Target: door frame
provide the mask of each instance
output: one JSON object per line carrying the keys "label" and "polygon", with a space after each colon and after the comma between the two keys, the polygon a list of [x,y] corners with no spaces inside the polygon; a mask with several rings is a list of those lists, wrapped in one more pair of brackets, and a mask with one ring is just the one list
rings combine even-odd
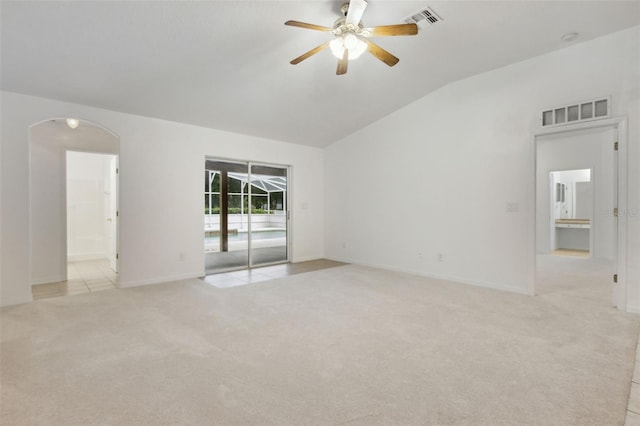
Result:
{"label": "door frame", "polygon": [[[115,171],[113,171],[113,175],[110,175],[110,179],[113,178],[113,187],[110,187],[111,191],[115,191],[115,196],[109,196],[113,202],[111,206],[111,212],[115,212],[111,219],[114,222],[115,230],[114,242],[113,242],[115,253],[114,252],[115,257],[113,261],[115,264],[115,271],[118,275],[120,269],[119,260],[119,196],[120,192],[119,183],[119,171],[120,167],[119,162],[119,156],[117,153],[114,157],[114,163]],[[109,262],[111,267],[111,258]],[[108,253],[109,256],[111,253]]]}
{"label": "door frame", "polygon": [[612,118],[545,129],[540,128],[531,134],[529,184],[529,201],[530,205],[528,223],[529,236],[528,251],[528,265],[529,275],[528,290],[531,295],[535,295],[535,289],[537,278],[536,266],[537,260],[536,240],[537,230],[536,218],[537,212],[536,194],[537,188],[537,158],[538,138],[545,136],[563,134],[570,134],[582,130],[604,128],[613,128],[617,141],[611,141],[613,150],[613,143],[618,141],[617,159],[614,154],[614,188],[614,203],[618,209],[618,216],[614,223],[614,236],[616,240],[614,244],[614,272],[617,276],[617,282],[612,289],[613,299],[617,309],[627,312],[627,241],[628,191],[627,177],[628,173],[627,162],[627,117],[614,117]]}
{"label": "door frame", "polygon": [[[292,174],[293,166],[285,164],[273,163],[262,161],[245,160],[211,155],[204,155],[205,172],[207,169],[207,161],[237,164],[240,164],[247,167],[247,176],[249,180],[246,194],[251,202],[252,190],[252,185],[250,184],[251,170],[253,166],[263,166],[279,168],[286,170],[287,179],[286,204],[286,258],[285,260],[255,265],[252,264],[252,240],[251,235],[252,231],[251,208],[246,212],[247,216],[247,264],[242,266],[225,268],[222,268],[213,272],[207,272],[206,259],[203,266],[203,276],[220,273],[247,270],[267,266],[290,263],[292,258],[292,228],[291,223],[292,189]],[[204,202],[201,210],[204,210]]]}
{"label": "door frame", "polygon": [[290,251],[291,246],[290,229],[290,205],[289,198],[290,194],[291,170],[291,166],[260,162],[248,161],[248,175],[250,180],[252,173],[253,166],[262,166],[282,169],[286,171],[286,190],[284,203],[286,207],[285,212],[285,230],[286,240],[285,244],[286,250],[286,256],[285,260],[272,262],[263,263],[256,265],[253,264],[252,244],[252,215],[250,206],[251,206],[252,191],[251,184],[248,185],[249,208],[248,215],[248,265],[247,269],[252,269],[261,267],[287,263],[289,263],[291,258]]}
{"label": "door frame", "polygon": [[[67,174],[68,170],[67,157],[67,152],[77,152],[100,155],[107,155],[115,157],[116,170],[115,177],[115,192],[116,190],[115,202],[116,218],[114,218],[116,231],[115,236],[116,264],[116,273],[119,274],[120,268],[119,259],[120,245],[119,206],[120,202],[119,177],[120,176],[119,169],[119,153],[106,152],[101,150],[96,150],[63,146],[61,152],[61,162],[62,166],[61,179],[62,179],[61,186],[61,237],[63,250],[62,253],[62,268],[64,280],[68,280],[68,242],[67,191]],[[116,279],[115,287],[119,287],[119,279]]]}
{"label": "door frame", "polygon": [[[59,270],[55,277],[46,277],[49,281],[35,282],[33,277],[34,258],[33,254],[34,240],[33,217],[34,207],[32,201],[34,178],[31,161],[34,147],[34,130],[44,124],[51,122],[65,121],[69,117],[61,116],[55,116],[39,120],[29,125],[27,131],[28,148],[27,153],[29,162],[28,181],[28,212],[29,216],[28,237],[28,262],[29,286],[46,283],[64,281],[68,280],[67,259],[68,261],[66,190],[66,150],[91,153],[115,155],[119,168],[120,152],[120,136],[108,128],[97,122],[77,116],[81,126],[87,125],[98,128],[114,139],[108,142],[99,138],[94,140],[93,135],[86,135],[82,138],[74,137],[61,139],[54,137],[46,143],[56,147],[57,165],[60,169],[57,177],[59,188],[58,200],[60,205],[54,207],[60,216],[59,228],[56,233],[57,245],[60,249],[58,261]],[[119,222],[118,220],[116,233],[117,235],[116,250],[120,253],[120,243],[121,239]],[[116,178],[118,188],[117,199],[118,210],[120,207],[119,173]],[[64,128],[68,132],[74,132],[75,130]],[[118,259],[118,268],[120,271],[120,259]],[[116,286],[119,286],[119,274]],[[39,144],[41,139],[37,139]]]}

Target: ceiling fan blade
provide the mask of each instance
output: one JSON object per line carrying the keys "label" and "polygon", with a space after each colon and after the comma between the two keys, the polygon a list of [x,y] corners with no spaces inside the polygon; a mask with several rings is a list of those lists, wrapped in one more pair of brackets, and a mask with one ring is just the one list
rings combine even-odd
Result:
{"label": "ceiling fan blade", "polygon": [[329,32],[333,29],[328,27],[317,25],[291,20],[285,22],[285,25],[302,28],[320,31]]}
{"label": "ceiling fan blade", "polygon": [[375,27],[369,28],[363,30],[369,32],[371,37],[392,36],[405,36],[414,35],[418,34],[418,26],[412,22],[408,24],[402,24],[382,26]]}
{"label": "ceiling fan blade", "polygon": [[347,14],[346,19],[346,24],[351,24],[357,27],[361,20],[364,12],[367,6],[367,2],[364,0],[350,0]]}
{"label": "ceiling fan blade", "polygon": [[396,57],[376,44],[365,38],[362,38],[363,41],[368,44],[369,48],[368,50],[377,58],[386,64],[391,67],[399,62],[399,58]]}
{"label": "ceiling fan blade", "polygon": [[346,74],[348,66],[348,57],[349,53],[347,49],[344,49],[344,51],[343,56],[341,60],[339,60],[337,69],[336,73],[337,75],[341,75]]}
{"label": "ceiling fan blade", "polygon": [[316,47],[289,62],[293,65],[295,65],[327,48],[329,46],[329,42],[327,42],[323,44]]}

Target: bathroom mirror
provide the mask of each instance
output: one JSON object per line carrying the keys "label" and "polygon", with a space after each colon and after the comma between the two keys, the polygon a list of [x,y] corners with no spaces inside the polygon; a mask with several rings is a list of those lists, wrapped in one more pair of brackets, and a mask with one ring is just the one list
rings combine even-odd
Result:
{"label": "bathroom mirror", "polygon": [[550,172],[554,190],[554,216],[555,220],[576,219],[589,220],[593,197],[592,192],[591,173],[591,169],[581,169],[577,170],[570,170]]}

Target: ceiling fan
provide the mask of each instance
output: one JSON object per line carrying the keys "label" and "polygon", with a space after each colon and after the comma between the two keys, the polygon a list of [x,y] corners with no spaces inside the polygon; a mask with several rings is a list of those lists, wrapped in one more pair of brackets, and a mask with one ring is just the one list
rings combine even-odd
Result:
{"label": "ceiling fan", "polygon": [[349,60],[355,59],[367,50],[378,59],[391,67],[398,63],[399,59],[368,39],[372,37],[395,36],[403,36],[416,35],[418,31],[418,26],[414,23],[381,26],[365,28],[361,20],[367,5],[366,0],[351,0],[342,6],[341,10],[344,16],[336,21],[333,28],[290,20],[284,25],[332,33],[335,38],[316,47],[289,62],[295,65],[329,47],[334,55],[339,59],[336,74],[341,75],[346,74]]}

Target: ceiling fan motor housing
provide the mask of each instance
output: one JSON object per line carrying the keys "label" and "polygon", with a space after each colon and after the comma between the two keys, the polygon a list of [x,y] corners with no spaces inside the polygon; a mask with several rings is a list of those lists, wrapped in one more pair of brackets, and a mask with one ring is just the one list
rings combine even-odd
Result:
{"label": "ceiling fan motor housing", "polygon": [[351,32],[351,33],[360,34],[363,28],[363,24],[361,20],[357,27],[355,27],[346,23],[346,18],[340,18],[335,21],[332,34],[337,35],[342,35],[340,34]]}

